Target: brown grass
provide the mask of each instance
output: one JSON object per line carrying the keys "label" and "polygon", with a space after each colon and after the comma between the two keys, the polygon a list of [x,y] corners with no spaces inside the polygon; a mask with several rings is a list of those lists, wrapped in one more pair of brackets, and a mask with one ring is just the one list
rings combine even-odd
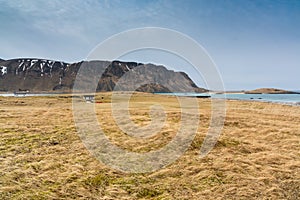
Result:
{"label": "brown grass", "polygon": [[[222,135],[216,146],[207,157],[199,159],[199,150],[207,130],[210,119],[210,100],[199,100],[201,119],[198,132],[188,151],[176,162],[156,172],[141,174],[130,174],[114,170],[102,164],[87,151],[76,133],[72,115],[72,105],[70,95],[56,97],[28,97],[24,98],[0,97],[0,199],[297,199],[300,195],[300,107],[255,102],[233,101],[227,101],[227,115]],[[143,126],[150,123],[149,114],[149,105],[158,102],[166,109],[167,117],[166,125],[159,134],[147,139],[136,139],[121,132],[112,118],[110,107],[110,93],[98,94],[97,101],[102,103],[96,104],[98,118],[108,137],[116,144],[131,151],[145,152],[162,147],[172,139],[177,130],[180,119],[180,112],[177,100],[173,97],[167,97],[149,94],[137,94],[131,100],[130,111],[133,122]]]}

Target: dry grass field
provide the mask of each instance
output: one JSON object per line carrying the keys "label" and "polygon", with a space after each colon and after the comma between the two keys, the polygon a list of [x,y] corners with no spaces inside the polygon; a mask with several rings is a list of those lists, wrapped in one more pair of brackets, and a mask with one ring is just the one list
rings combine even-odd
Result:
{"label": "dry grass field", "polygon": [[[27,97],[23,98],[7,97],[0,97],[0,199],[299,199],[300,192],[300,107],[259,102],[233,101],[227,101],[227,114],[222,134],[214,149],[204,158],[199,158],[199,151],[210,122],[210,99],[199,99],[200,111],[200,122],[197,134],[187,152],[175,162],[156,172],[139,174],[121,172],[104,165],[91,155],[85,147],[77,134],[73,118],[71,96],[63,95],[52,97]],[[132,120],[137,124],[143,126],[150,123],[149,106],[156,102],[161,103],[166,112],[166,122],[161,132],[147,139],[138,139],[127,135],[122,132],[112,118],[110,98],[111,93],[102,93],[97,95],[96,106],[98,119],[106,134],[114,144],[131,151],[140,152],[146,152],[160,148],[167,144],[174,136],[179,126],[180,116],[180,111],[178,103],[175,97],[164,96],[149,94],[137,94],[131,99],[130,110]]]}

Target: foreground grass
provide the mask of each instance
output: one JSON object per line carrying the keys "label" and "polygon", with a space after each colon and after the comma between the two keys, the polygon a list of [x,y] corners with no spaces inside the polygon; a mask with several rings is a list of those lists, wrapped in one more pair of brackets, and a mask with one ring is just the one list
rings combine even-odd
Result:
{"label": "foreground grass", "polygon": [[[199,100],[201,118],[198,132],[188,151],[176,162],[156,172],[141,174],[129,174],[111,169],[97,161],[86,149],[77,135],[72,116],[72,103],[69,95],[57,97],[28,97],[24,98],[0,97],[0,199],[175,199],[297,199],[300,195],[300,107],[296,107],[265,103],[254,102],[232,101],[227,101],[227,115],[222,135],[213,151],[203,159],[199,159],[199,150],[208,128],[210,120],[210,100]],[[167,114],[166,126],[156,135],[147,139],[138,139],[130,137],[119,130],[111,115],[110,102],[110,93],[98,94],[96,107],[98,119],[105,132],[111,141],[125,149],[138,152],[146,152],[160,148],[169,142],[176,133],[180,119],[180,110],[176,98],[145,94],[138,94],[131,99],[130,110],[132,120],[137,124],[143,126],[150,123],[149,106],[155,103],[161,103]]]}

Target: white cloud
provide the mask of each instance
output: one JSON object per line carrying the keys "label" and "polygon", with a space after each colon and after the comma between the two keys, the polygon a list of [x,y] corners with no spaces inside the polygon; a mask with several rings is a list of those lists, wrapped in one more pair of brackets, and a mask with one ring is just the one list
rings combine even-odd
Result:
{"label": "white cloud", "polygon": [[77,37],[81,39],[85,38],[84,28],[86,19],[90,13],[100,8],[100,5],[98,1],[81,1],[77,0],[69,1],[62,1],[56,0],[46,1],[36,0],[32,1],[26,0],[17,0],[13,1],[9,1],[5,2],[8,6],[16,11],[21,16],[29,22],[31,26],[35,28],[39,31],[48,34],[53,34],[57,36],[62,36]]}
{"label": "white cloud", "polygon": [[[15,52],[24,52],[23,54],[28,55],[28,50],[36,53],[41,51],[36,49],[38,44],[44,48],[48,48],[49,54],[53,54],[54,51],[58,54],[65,55],[70,54],[62,50],[66,49],[65,45],[73,45],[73,49],[77,48],[85,49],[86,53],[100,42],[114,34],[127,30],[131,28],[136,28],[146,26],[159,26],[169,20],[167,15],[171,12],[166,2],[154,1],[150,2],[136,1],[127,2],[119,0],[102,1],[92,0],[83,1],[81,0],[64,0],[66,1],[56,0],[47,1],[41,0],[14,0],[8,1],[0,0],[4,13],[14,17],[14,22],[9,24],[14,28],[7,28],[13,33],[4,40],[10,39],[11,46],[15,48]],[[17,44],[26,43],[26,48]],[[0,20],[5,22],[5,17]],[[21,34],[20,30],[25,30]],[[61,53],[56,49],[60,49]],[[54,46],[55,50],[52,50]]]}
{"label": "white cloud", "polygon": [[[66,1],[56,0],[47,1],[41,0],[12,0],[0,2],[14,10],[33,27],[38,31],[47,35],[52,34],[55,36],[64,36],[73,37],[84,41],[88,41],[88,38],[99,37],[99,34],[102,35],[112,34],[132,28],[136,28],[144,26],[153,26],[174,25],[174,23],[167,24],[167,21],[171,21],[174,16],[178,15],[181,9],[175,4],[160,0],[151,2],[133,1],[128,2],[117,0],[104,0],[100,1],[96,0],[89,0],[85,1],[79,0],[64,0]],[[177,17],[175,23],[179,22],[181,18]]]}

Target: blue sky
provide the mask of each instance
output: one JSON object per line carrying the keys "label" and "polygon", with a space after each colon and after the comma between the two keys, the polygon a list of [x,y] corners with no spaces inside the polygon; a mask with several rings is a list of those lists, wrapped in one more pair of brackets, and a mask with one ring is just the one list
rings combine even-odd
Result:
{"label": "blue sky", "polygon": [[[1,26],[0,33],[0,57],[5,59],[21,57],[31,57],[46,58],[71,62],[83,60],[96,45],[114,34],[134,28],[149,27],[160,27],[174,29],[191,37],[205,48],[217,65],[224,81],[226,90],[251,89],[262,87],[275,87],[289,89],[300,89],[299,79],[300,71],[300,1],[296,0],[277,1],[273,0],[268,1],[264,0],[253,1],[241,0],[228,1],[214,0],[183,0],[179,1],[175,0],[166,1],[160,0],[153,1],[143,0],[113,0],[109,1],[89,0],[85,1],[77,0],[66,0],[62,1],[56,0],[47,1],[35,0],[0,0],[0,22]],[[142,52],[126,57],[143,62],[151,62],[164,64],[171,68],[180,70],[184,69],[181,62],[167,61],[168,56],[159,56],[157,52]],[[190,74],[196,83],[202,84],[200,80],[192,74],[192,70],[186,68],[186,72]],[[160,61],[162,57],[166,59]]]}

